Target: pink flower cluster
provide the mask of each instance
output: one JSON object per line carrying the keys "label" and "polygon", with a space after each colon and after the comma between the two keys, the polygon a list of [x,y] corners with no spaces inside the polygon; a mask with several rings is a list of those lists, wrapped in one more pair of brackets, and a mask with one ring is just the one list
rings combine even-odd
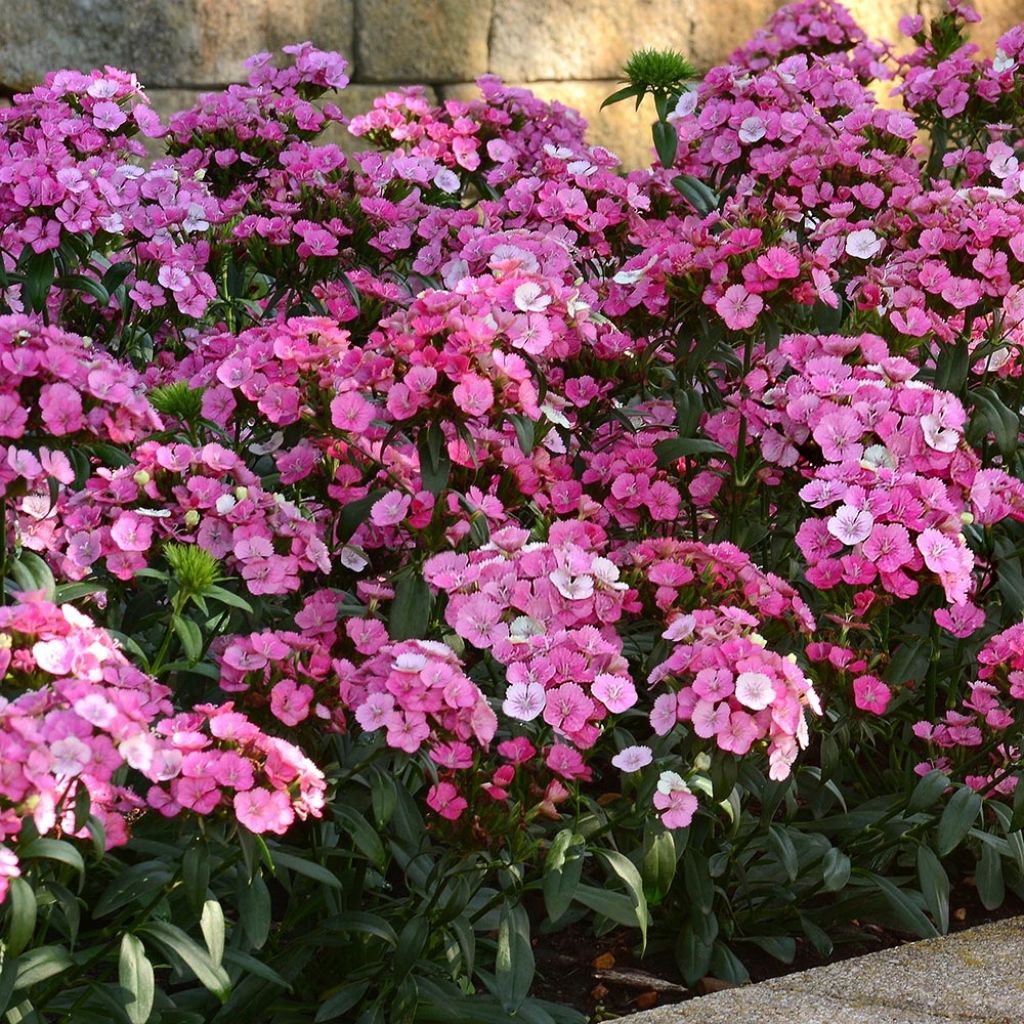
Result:
{"label": "pink flower cluster", "polygon": [[[891,355],[882,338],[871,335],[855,337],[790,335],[748,376],[749,398],[736,397],[735,403],[745,416],[749,436],[757,437],[763,458],[778,465],[800,467],[809,459],[800,498],[811,507],[830,514],[804,520],[795,538],[808,564],[807,580],[824,590],[841,584],[867,588],[877,582],[884,591],[904,599],[917,594],[920,578],[938,577],[949,605],[966,605],[972,593],[974,557],[964,538],[964,523],[976,520],[988,524],[1024,514],[1021,484],[999,469],[982,470],[978,456],[964,442],[965,411],[956,397],[916,381],[917,367],[905,358]],[[714,415],[707,430],[722,443],[736,447],[738,421],[736,411]]]}
{"label": "pink flower cluster", "polygon": [[165,540],[198,544],[241,576],[251,594],[281,594],[298,590],[302,576],[329,572],[331,561],[316,521],[283,496],[267,491],[234,451],[212,442],[202,447],[147,441],[133,451],[131,464],[115,470],[99,469],[82,490],[67,495],[48,518],[35,522],[21,518],[27,544],[54,557],[61,573],[70,579],[82,579],[100,565],[119,580],[130,580],[138,570],[148,566]]}
{"label": "pink flower cluster", "polygon": [[[61,607],[27,594],[16,603],[0,608],[0,664],[9,694],[0,701],[0,842],[16,838],[29,818],[40,835],[86,836],[88,823],[78,817],[81,806],[103,823],[108,848],[125,843],[128,837],[128,816],[152,806],[168,817],[187,809],[204,815],[232,805],[235,818],[252,831],[284,831],[296,815],[319,814],[323,805],[324,777],[292,744],[268,737],[230,706],[197,708],[195,713],[172,717],[171,691],[132,665],[106,632],[68,604]],[[9,878],[18,874],[17,860],[6,847],[0,860],[0,901],[5,894]],[[124,780],[128,767],[152,784],[147,792]]]}

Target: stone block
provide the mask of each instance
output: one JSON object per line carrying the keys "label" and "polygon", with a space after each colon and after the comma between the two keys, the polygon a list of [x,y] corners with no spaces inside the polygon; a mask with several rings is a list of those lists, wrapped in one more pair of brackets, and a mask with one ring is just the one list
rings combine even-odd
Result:
{"label": "stone block", "polygon": [[487,71],[488,59],[489,4],[467,0],[357,0],[357,32],[356,51],[360,80],[376,82],[447,82],[473,79]]}
{"label": "stone block", "polygon": [[491,41],[491,69],[502,78],[519,81],[618,78],[625,61],[634,50],[646,46],[673,47],[688,53],[691,41],[691,4],[686,0],[557,0],[498,0],[495,6]]}
{"label": "stone block", "polygon": [[143,83],[155,88],[224,83],[244,78],[244,59],[256,52],[310,39],[322,46],[352,54],[353,0],[130,0],[4,0],[0,5],[0,85],[21,89],[32,86],[54,68],[73,67],[85,70],[110,64],[135,72]]}

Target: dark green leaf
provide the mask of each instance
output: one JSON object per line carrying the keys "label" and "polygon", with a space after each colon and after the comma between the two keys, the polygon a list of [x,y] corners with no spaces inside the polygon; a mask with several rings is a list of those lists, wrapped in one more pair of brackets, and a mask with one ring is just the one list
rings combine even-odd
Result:
{"label": "dark green leaf", "polygon": [[946,856],[960,844],[976,821],[982,806],[982,797],[965,785],[955,793],[944,810],[938,824],[936,850],[939,856]]}
{"label": "dark green leaf", "polygon": [[982,844],[981,855],[976,870],[976,880],[979,897],[987,910],[994,910],[1001,906],[1005,898],[1005,885],[1002,866],[1002,859],[999,853],[992,845]]}
{"label": "dark green leaf", "polygon": [[554,839],[547,855],[543,876],[543,892],[546,910],[551,921],[556,922],[568,909],[580,880],[584,863],[585,845],[583,838],[575,835],[571,829],[563,829]]}
{"label": "dark green leaf", "polygon": [[670,168],[674,163],[678,148],[678,137],[674,126],[666,121],[660,120],[655,122],[652,129],[656,152],[663,167]]}
{"label": "dark green leaf", "polygon": [[432,599],[430,590],[420,571],[414,568],[400,575],[395,587],[395,597],[391,606],[389,618],[389,634],[393,642],[423,637],[429,625]]}
{"label": "dark green leaf", "polygon": [[513,1014],[519,1009],[526,998],[533,980],[535,965],[534,956],[530,941],[530,931],[529,920],[525,910],[521,905],[510,907],[506,904],[502,908],[498,933],[495,967],[495,976],[497,984],[497,993],[505,1010]]}
{"label": "dark green leaf", "polygon": [[947,874],[938,858],[930,848],[922,844],[917,849],[917,865],[919,885],[927,907],[940,933],[947,934],[949,926],[949,900],[950,886]]}

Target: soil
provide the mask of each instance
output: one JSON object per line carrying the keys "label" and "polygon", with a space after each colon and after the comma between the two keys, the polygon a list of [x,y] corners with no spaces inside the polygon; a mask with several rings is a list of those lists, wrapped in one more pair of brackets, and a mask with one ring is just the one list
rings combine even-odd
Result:
{"label": "soil", "polygon": [[[670,953],[657,953],[639,957],[635,930],[619,929],[597,939],[585,922],[539,938],[535,944],[537,970],[532,995],[578,1009],[592,1022],[612,1021],[626,1014],[693,999],[733,985],[712,977],[703,978],[695,987],[686,987]],[[743,962],[754,982],[775,978],[913,941],[914,937],[861,922],[853,922],[850,936],[827,959],[820,956],[805,940],[797,939],[797,953],[792,964],[784,964],[763,952],[746,950]],[[959,931],[994,921],[1024,914],[1024,901],[1008,890],[1004,904],[990,912],[981,903],[974,888],[964,884],[952,892],[950,931]]]}

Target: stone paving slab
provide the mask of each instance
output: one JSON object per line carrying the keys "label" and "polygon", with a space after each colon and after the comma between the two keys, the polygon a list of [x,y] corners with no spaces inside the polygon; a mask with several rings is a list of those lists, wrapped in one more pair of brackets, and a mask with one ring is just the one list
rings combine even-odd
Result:
{"label": "stone paving slab", "polygon": [[1013,918],[952,935],[913,943],[750,986],[728,990],[673,1006],[668,1006],[623,1018],[620,1024],[955,1024],[1021,1024],[1024,1020],[1024,918]]}

